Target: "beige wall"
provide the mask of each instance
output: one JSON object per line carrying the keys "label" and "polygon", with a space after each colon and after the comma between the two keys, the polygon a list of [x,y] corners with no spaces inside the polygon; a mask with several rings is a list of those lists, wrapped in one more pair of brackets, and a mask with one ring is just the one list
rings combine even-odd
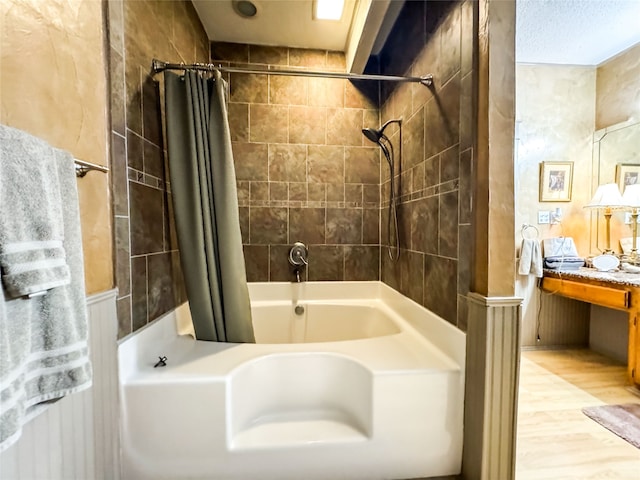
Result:
{"label": "beige wall", "polygon": [[[515,146],[516,218],[515,248],[519,249],[522,240],[521,231],[522,224],[533,224],[538,229],[540,239],[562,236],[571,236],[575,240],[579,253],[584,256],[589,255],[590,241],[590,212],[582,208],[591,199],[592,151],[592,136],[594,131],[596,74],[594,67],[551,65],[516,65],[516,115],[517,121]],[[535,279],[531,276],[516,275],[516,294],[524,299],[522,310],[523,320],[522,345],[553,345],[568,341],[566,333],[576,329],[574,323],[554,323],[554,327],[548,327],[551,313],[541,316],[540,332],[536,329],[540,298]],[[574,172],[571,202],[539,202],[539,164],[544,161],[574,161]],[[563,212],[562,225],[537,225],[537,214],[539,210],[553,210],[559,206]],[[544,297],[544,308],[549,307],[552,299]],[[535,338],[539,332],[541,337],[539,341]]]}
{"label": "beige wall", "polygon": [[[585,256],[596,252],[594,235],[591,231],[591,213],[582,207],[589,202],[598,180],[593,178],[593,135],[595,130],[613,125],[632,117],[640,118],[640,44],[595,67],[556,65],[517,65],[517,125],[515,178],[516,182],[516,218],[515,247],[519,248],[521,241],[520,229],[523,223],[536,225],[541,239],[559,236],[571,236],[575,241],[580,255]],[[582,311],[569,315],[558,306],[558,300],[546,297],[541,300],[534,277],[517,275],[515,292],[524,299],[522,312],[523,316],[522,345],[534,346],[566,344],[584,344],[586,328]],[[539,164],[543,161],[574,161],[573,193],[571,202],[544,203],[538,202]],[[551,210],[561,207],[564,215],[561,225],[537,225],[538,210]],[[612,222],[612,247],[617,250],[622,224],[618,214]],[[537,319],[541,301],[542,307],[541,323],[538,330]],[[535,339],[540,332],[540,340]]]}
{"label": "beige wall", "polygon": [[[634,118],[640,119],[640,44],[595,67],[559,65],[517,65],[517,78],[516,201],[516,247],[521,243],[520,229],[523,223],[536,225],[540,232],[540,238],[570,236],[574,238],[580,254],[586,256],[594,252],[591,245],[594,241],[590,236],[590,212],[582,208],[589,201],[598,182],[592,178],[593,133],[597,130]],[[539,164],[544,161],[574,161],[572,202],[538,202]],[[563,209],[562,225],[537,225],[537,211],[542,210],[554,210],[557,206]],[[619,222],[612,222],[613,237],[618,238]]]}
{"label": "beige wall", "polygon": [[[609,128],[632,119],[640,123],[640,42],[634,46],[602,63],[596,69],[596,91],[595,130]],[[633,134],[629,127],[624,134],[622,129],[615,134],[615,141],[609,132],[598,146],[600,150],[600,179],[594,179],[593,185],[615,181],[615,163],[637,163],[638,152],[635,140],[638,134]],[[611,246],[615,251],[620,251],[619,241],[621,237],[631,236],[629,226],[624,224],[622,213],[615,213],[611,221]],[[603,248],[605,232],[604,221],[600,215],[597,223],[593,224],[594,231],[597,225],[598,233],[593,232],[591,240],[593,252]],[[624,142],[623,138],[628,135],[632,135]]]}
{"label": "beige wall", "polygon": [[[542,238],[573,236],[580,254],[585,255],[589,254],[589,226],[590,212],[582,208],[591,199],[592,153],[592,137],[594,129],[596,72],[594,67],[551,65],[518,65],[516,71],[517,110],[516,157],[516,246],[521,242],[520,230],[523,223],[536,225]],[[539,202],[539,164],[545,161],[574,161],[574,172],[571,202]],[[559,206],[563,212],[562,225],[537,225],[537,214],[539,210],[553,210]]]}
{"label": "beige wall", "polygon": [[488,296],[512,296],[514,291],[515,255],[513,250],[511,233],[514,229],[514,157],[513,152],[514,134],[515,97],[515,2],[487,0],[479,2],[477,55],[478,73],[476,98],[477,108],[477,126],[475,179],[473,223],[477,226],[474,230],[475,250],[473,269],[472,291]]}
{"label": "beige wall", "polygon": [[598,130],[633,118],[640,120],[640,42],[634,46],[604,62],[597,67],[596,120],[594,129]]}
{"label": "beige wall", "polygon": [[[559,65],[517,65],[517,78],[516,201],[516,246],[521,245],[520,229],[523,223],[534,224],[540,231],[540,239],[564,235],[573,237],[582,256],[595,252],[590,244],[590,212],[582,208],[590,199],[598,180],[593,178],[593,135],[595,131],[633,118],[640,119],[640,44],[595,67]],[[538,202],[539,164],[544,161],[574,161],[572,202]],[[564,215],[561,226],[537,225],[537,212],[561,207]],[[612,231],[619,227],[618,223],[612,221]],[[614,181],[613,176],[605,181]]]}
{"label": "beige wall", "polygon": [[[103,51],[103,23],[101,2],[96,0],[1,0],[0,7],[2,40],[0,46],[0,122],[43,138],[53,145],[71,152],[77,158],[103,165],[107,165],[107,106],[105,65]],[[110,206],[107,174],[93,172],[78,181],[85,262],[86,289],[89,294],[113,287]]]}

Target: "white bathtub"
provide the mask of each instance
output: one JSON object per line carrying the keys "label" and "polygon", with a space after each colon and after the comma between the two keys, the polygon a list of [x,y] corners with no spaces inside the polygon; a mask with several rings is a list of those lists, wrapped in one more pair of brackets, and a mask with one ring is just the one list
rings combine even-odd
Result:
{"label": "white bathtub", "polygon": [[[249,285],[257,344],[226,344],[197,341],[177,334],[175,311],[122,342],[119,349],[123,466],[125,480],[169,479],[250,480],[408,479],[459,474],[462,456],[465,335],[450,324],[380,282],[326,282],[318,283],[262,283]],[[160,355],[168,358],[166,367],[152,368]],[[293,309],[298,305],[305,309],[299,316]]]}

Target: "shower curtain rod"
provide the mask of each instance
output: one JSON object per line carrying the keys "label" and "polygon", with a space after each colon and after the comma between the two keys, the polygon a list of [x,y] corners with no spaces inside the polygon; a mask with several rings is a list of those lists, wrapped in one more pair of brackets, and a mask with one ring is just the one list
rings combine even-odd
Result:
{"label": "shower curtain rod", "polygon": [[222,72],[235,73],[261,74],[287,76],[317,77],[356,80],[373,80],[403,82],[420,83],[425,86],[430,87],[433,83],[433,76],[430,74],[419,77],[364,74],[358,74],[335,72],[277,69],[279,70],[256,69],[237,67],[230,67],[211,64],[199,63],[190,64],[180,63],[167,63],[153,58],[151,70],[151,74],[154,75],[166,70],[194,70],[209,71],[218,70]]}

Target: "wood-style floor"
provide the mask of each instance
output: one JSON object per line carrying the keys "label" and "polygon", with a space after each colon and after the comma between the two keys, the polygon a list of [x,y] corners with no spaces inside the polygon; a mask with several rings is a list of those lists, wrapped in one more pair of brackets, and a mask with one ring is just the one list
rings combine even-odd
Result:
{"label": "wood-style floor", "polygon": [[640,403],[640,398],[629,391],[627,387],[625,366],[589,350],[523,351],[521,361],[518,413],[516,468],[516,480],[592,480],[596,479],[619,480],[640,480],[640,449],[636,448],[587,417],[580,411],[583,407],[607,404]]}

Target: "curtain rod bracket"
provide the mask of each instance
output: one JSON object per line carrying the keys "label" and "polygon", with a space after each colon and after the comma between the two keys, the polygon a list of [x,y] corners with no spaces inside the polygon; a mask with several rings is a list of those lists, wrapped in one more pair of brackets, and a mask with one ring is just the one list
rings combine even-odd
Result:
{"label": "curtain rod bracket", "polygon": [[419,78],[421,79],[420,82],[421,84],[427,87],[432,87],[433,85],[433,75],[429,74],[421,77]]}
{"label": "curtain rod bracket", "polygon": [[93,170],[98,171],[105,173],[109,171],[108,167],[103,166],[77,159],[74,159],[75,163],[75,167],[76,177],[80,178],[84,177],[88,172]]}
{"label": "curtain rod bracket", "polygon": [[151,70],[151,74],[152,76],[156,74],[161,72],[166,69],[166,62],[163,62],[157,59],[153,59],[152,62]]}

